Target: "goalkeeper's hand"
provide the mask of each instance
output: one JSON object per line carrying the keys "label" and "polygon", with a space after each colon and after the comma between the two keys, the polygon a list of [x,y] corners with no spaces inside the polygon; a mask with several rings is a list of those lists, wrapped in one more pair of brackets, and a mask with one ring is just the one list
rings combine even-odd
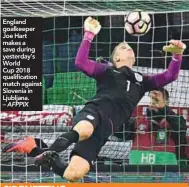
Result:
{"label": "goalkeeper's hand", "polygon": [[183,53],[186,48],[186,46],[182,41],[178,40],[170,40],[169,42],[170,44],[163,47],[163,51],[172,53],[173,54],[183,54]]}
{"label": "goalkeeper's hand", "polygon": [[93,33],[95,35],[97,35],[99,32],[101,28],[101,26],[99,22],[91,17],[89,17],[85,20],[84,24],[84,28],[85,32],[87,31]]}

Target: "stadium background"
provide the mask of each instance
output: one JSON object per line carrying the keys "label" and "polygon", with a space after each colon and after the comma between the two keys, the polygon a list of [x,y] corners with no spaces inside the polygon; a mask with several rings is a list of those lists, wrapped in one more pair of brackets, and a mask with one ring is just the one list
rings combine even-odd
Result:
{"label": "stadium background", "polygon": [[[70,130],[71,118],[74,115],[72,105],[77,111],[81,109],[86,99],[90,98],[95,92],[95,85],[94,81],[88,78],[81,73],[77,72],[74,65],[74,61],[83,33],[82,23],[86,17],[80,16],[67,17],[56,17],[44,18],[43,31],[43,100],[44,106],[43,119],[39,119],[39,112],[27,113],[7,112],[7,116],[1,113],[1,119],[2,125],[1,130],[3,133],[2,139],[8,140],[17,139],[26,135],[32,135],[43,138],[48,145],[64,130]],[[90,55],[93,60],[101,56],[108,61],[114,46],[125,39],[133,48],[136,53],[137,60],[135,69],[139,70],[145,73],[153,73],[160,72],[168,66],[171,56],[167,56],[161,51],[162,47],[170,39],[182,39],[189,47],[189,12],[179,13],[169,13],[155,14],[152,18],[153,26],[149,33],[144,36],[139,38],[128,35],[123,28],[124,16],[99,16],[97,17],[102,25],[102,30],[93,42]],[[99,161],[92,172],[81,181],[87,182],[150,182],[189,181],[189,174],[186,172],[182,172],[180,166],[177,172],[170,172],[166,167],[162,167],[166,172],[154,172],[151,166],[148,172],[138,167],[132,169],[128,166],[128,156],[132,142],[121,142],[113,136],[110,141],[105,145],[101,151]],[[61,181],[63,180],[48,171],[37,170],[33,165],[33,160],[22,155],[12,153],[10,154],[2,154],[1,160],[2,172],[1,179],[3,182],[28,181],[36,182]],[[183,61],[181,74],[178,80],[167,87],[171,95],[171,104],[177,111],[182,113],[189,122],[189,102],[187,98],[189,98],[189,90],[188,86],[189,78],[189,51],[187,48]],[[72,147],[67,151],[63,152],[62,156],[68,160],[70,151]],[[148,104],[148,97],[146,96],[140,104]],[[17,121],[11,122],[12,118],[17,118]],[[32,120],[28,121],[28,117],[32,117]],[[144,111],[142,107],[141,113]],[[9,115],[13,115],[11,119]]]}

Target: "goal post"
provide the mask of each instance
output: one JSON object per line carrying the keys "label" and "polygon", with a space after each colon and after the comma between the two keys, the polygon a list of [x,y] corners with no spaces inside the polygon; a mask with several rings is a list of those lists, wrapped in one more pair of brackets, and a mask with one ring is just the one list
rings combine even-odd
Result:
{"label": "goal post", "polygon": [[[49,146],[58,135],[71,129],[72,118],[83,106],[85,102],[95,94],[96,90],[96,86],[95,81],[76,70],[74,63],[76,54],[83,36],[83,25],[84,21],[87,16],[93,16],[99,20],[102,26],[100,33],[94,39],[90,52],[90,58],[96,60],[102,57],[106,61],[110,61],[110,57],[114,47],[124,40],[128,42],[134,50],[136,55],[136,65],[133,69],[145,74],[153,74],[165,71],[168,66],[171,59],[171,55],[162,52],[162,47],[171,39],[180,39],[189,46],[189,1],[162,1],[156,0],[152,1],[126,0],[82,0],[78,1],[70,0],[57,1],[35,0],[5,0],[1,2],[1,17],[43,17],[43,111],[39,112],[15,112],[9,111],[0,113],[1,127],[1,138],[2,146],[8,142],[17,140],[29,135],[43,139]],[[157,161],[158,165],[150,163],[154,159],[153,152],[131,152],[132,141],[128,141],[124,135],[127,130],[123,128],[119,133],[124,138],[120,139],[114,136],[105,144],[100,152],[99,157],[93,169],[81,182],[163,182],[173,182],[173,175],[175,182],[179,182],[189,180],[189,167],[187,161],[181,157],[175,158],[172,154],[169,158],[173,159],[172,165],[161,165],[161,162]],[[17,153],[1,153],[1,167],[2,171],[1,182],[17,182],[21,181],[32,182],[62,182],[62,179],[47,170],[39,170],[34,167],[33,159]],[[183,61],[178,80],[170,84],[166,87],[170,95],[170,100],[169,105],[175,112],[184,116],[189,132],[189,89],[188,85],[189,81],[189,52],[187,48],[183,56]],[[152,27],[147,35],[140,37],[135,37],[128,34],[124,28],[124,19],[128,12],[137,9],[146,11],[150,14],[152,21]],[[141,100],[137,109],[133,115],[137,117],[144,114],[147,107],[150,102],[148,92]],[[134,159],[129,159],[133,153],[135,157],[139,157],[149,161],[148,164],[143,165]],[[69,161],[69,155],[73,147],[73,145],[60,155],[67,161]],[[158,152],[156,157],[161,157]],[[178,159],[179,162],[175,164]]]}
{"label": "goal post", "polygon": [[109,15],[124,15],[128,12],[134,9],[141,9],[151,13],[165,13],[180,12],[180,11],[184,12],[188,11],[189,2],[183,0],[177,1],[151,0],[142,1],[138,0],[78,0],[68,0],[58,1],[54,0],[50,2],[45,0],[35,1],[27,0],[23,0],[21,3],[17,0],[2,0],[2,16],[40,16],[44,17],[63,16],[85,16],[92,15],[96,16]]}

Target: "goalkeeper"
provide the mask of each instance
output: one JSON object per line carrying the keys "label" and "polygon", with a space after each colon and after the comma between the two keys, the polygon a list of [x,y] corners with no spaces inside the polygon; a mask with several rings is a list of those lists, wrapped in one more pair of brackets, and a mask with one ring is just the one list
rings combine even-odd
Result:
{"label": "goalkeeper", "polygon": [[[169,45],[164,47],[163,50],[167,52],[171,52],[173,56],[172,60],[167,70],[163,73],[157,74],[153,76],[146,76],[132,70],[132,68],[135,63],[135,55],[131,47],[125,42],[123,42],[116,46],[112,54],[112,61],[113,67],[90,60],[89,59],[89,50],[94,37],[99,33],[102,25],[96,20],[89,17],[85,20],[84,27],[85,31],[83,40],[78,51],[75,62],[76,67],[87,75],[96,80],[97,84],[97,91],[95,97],[87,102],[82,110],[78,113],[74,119],[74,126],[72,130],[59,136],[49,148],[49,150],[44,152],[40,149],[36,149],[35,154],[40,154],[34,159],[37,165],[43,165],[47,164],[51,166],[53,172],[66,179],[69,181],[76,181],[84,176],[90,169],[93,165],[101,148],[106,142],[109,136],[125,121],[130,117],[132,112],[140,100],[146,92],[162,87],[177,79],[181,65],[183,52],[186,47],[185,44],[177,40],[171,40]],[[72,143],[76,143],[71,155],[70,163],[67,165],[64,161],[59,158],[58,153],[68,148]],[[15,145],[15,150],[19,148],[19,145]],[[24,145],[23,141],[20,146]],[[12,146],[10,150],[14,150]]]}

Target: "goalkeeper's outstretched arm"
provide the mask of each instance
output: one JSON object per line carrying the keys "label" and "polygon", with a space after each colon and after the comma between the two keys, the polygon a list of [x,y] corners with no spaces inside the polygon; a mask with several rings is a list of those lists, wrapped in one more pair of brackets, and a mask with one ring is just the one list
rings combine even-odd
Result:
{"label": "goalkeeper's outstretched arm", "polygon": [[146,91],[148,91],[159,88],[163,87],[168,84],[176,80],[178,77],[182,61],[182,54],[184,51],[186,47],[186,45],[180,41],[178,40],[170,40],[170,45],[166,46],[163,47],[163,50],[167,52],[169,52],[173,54],[172,59],[169,65],[167,70],[165,72],[153,75],[154,76],[144,76],[145,88]]}
{"label": "goalkeeper's outstretched arm", "polygon": [[95,36],[96,35],[97,35],[101,28],[101,27],[100,23],[96,20],[95,20],[90,17],[89,17],[85,20],[84,27],[85,31],[83,41],[82,41],[80,46],[76,57],[75,64],[77,68],[78,69],[83,72],[87,75],[91,77],[95,77],[105,72],[108,66],[107,64],[98,63],[89,59],[89,52],[91,44],[92,41]]}

